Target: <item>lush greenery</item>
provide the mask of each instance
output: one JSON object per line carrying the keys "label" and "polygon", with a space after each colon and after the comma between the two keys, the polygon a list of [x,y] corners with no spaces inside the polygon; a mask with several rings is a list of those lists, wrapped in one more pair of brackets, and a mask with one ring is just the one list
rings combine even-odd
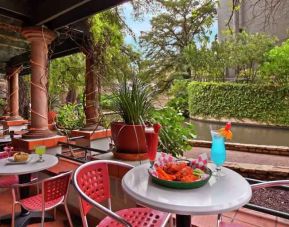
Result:
{"label": "lush greenery", "polygon": [[80,95],[84,90],[85,61],[83,54],[79,53],[79,54],[70,55],[65,57],[55,59],[55,60],[51,61],[49,75],[49,93],[52,98],[57,100],[57,97],[64,102],[68,102],[72,103],[76,102]]}
{"label": "lush greenery", "polygon": [[63,128],[69,130],[78,129],[83,127],[84,125],[84,121],[85,117],[83,109],[83,106],[78,104],[66,104],[64,105],[58,109],[57,122],[58,127]]}
{"label": "lush greenery", "polygon": [[272,49],[276,39],[263,34],[247,34],[245,31],[236,35],[227,35],[225,40],[221,42],[215,40],[212,44],[202,43],[201,47],[197,47],[195,43],[188,44],[183,52],[183,67],[190,68],[191,70],[191,79],[198,81],[225,81],[227,76],[228,69],[231,69],[231,73],[234,74],[233,79],[238,81],[255,82],[260,82],[260,65],[264,62],[266,53],[271,49]]}
{"label": "lush greenery", "polygon": [[188,144],[188,140],[194,138],[194,127],[190,124],[186,124],[184,118],[181,113],[177,113],[173,108],[169,107],[165,107],[164,109],[158,110],[153,111],[151,116],[152,122],[156,122],[160,123],[162,127],[160,133],[160,147],[159,145],[160,150],[164,152],[173,154],[175,156],[183,155],[183,152],[191,149],[191,145]]}
{"label": "lush greenery", "polygon": [[133,76],[132,80],[124,79],[120,82],[114,92],[115,99],[113,105],[115,109],[121,116],[126,124],[141,124],[145,121],[148,114],[151,108],[152,94],[148,85],[143,83],[137,78]]}
{"label": "lush greenery", "polygon": [[191,82],[188,87],[189,104],[189,108],[191,116],[213,117],[218,118],[223,117],[241,119],[250,119],[258,121],[285,125],[289,125],[289,86],[282,86],[247,84],[228,83],[198,82]]}
{"label": "lush greenery", "polygon": [[288,38],[281,46],[277,46],[275,47],[266,54],[266,60],[264,64],[262,65],[261,69],[263,77],[264,80],[276,84],[288,85],[289,81],[289,40]]}
{"label": "lush greenery", "polygon": [[168,94],[172,97],[168,103],[166,104],[169,106],[175,109],[178,113],[182,113],[185,117],[189,117],[188,98],[187,86],[189,82],[188,80],[175,80],[173,84],[170,89]]}
{"label": "lush greenery", "polygon": [[151,23],[152,28],[151,31],[143,32],[141,38],[141,45],[145,53],[145,60],[148,61],[143,73],[145,81],[155,81],[161,89],[166,89],[175,78],[191,78],[191,72],[190,65],[183,70],[182,53],[186,46],[195,41],[207,40],[210,35],[209,29],[213,23],[216,12],[214,1],[208,0],[199,1],[191,0],[181,0],[177,1],[173,0],[159,1],[159,3],[162,10],[159,14],[152,18]]}

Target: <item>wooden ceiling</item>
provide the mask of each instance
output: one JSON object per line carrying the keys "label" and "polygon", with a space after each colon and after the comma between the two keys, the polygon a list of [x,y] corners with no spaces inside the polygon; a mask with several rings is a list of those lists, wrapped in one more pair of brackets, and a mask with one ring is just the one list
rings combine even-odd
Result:
{"label": "wooden ceiling", "polygon": [[23,27],[30,26],[44,26],[57,32],[58,36],[57,38],[51,46],[52,50],[52,58],[60,57],[74,53],[79,52],[79,45],[82,41],[84,32],[82,24],[84,19],[99,12],[113,7],[129,0],[20,0],[0,0],[0,74],[5,72],[6,65],[17,65],[24,64],[26,67],[22,74],[29,73],[29,53],[30,47],[28,42],[21,36],[20,32]]}

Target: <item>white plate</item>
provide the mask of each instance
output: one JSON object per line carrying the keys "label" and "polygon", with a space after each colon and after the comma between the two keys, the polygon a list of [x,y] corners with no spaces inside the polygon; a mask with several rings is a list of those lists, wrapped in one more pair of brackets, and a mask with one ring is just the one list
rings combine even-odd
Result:
{"label": "white plate", "polygon": [[31,161],[31,156],[29,155],[28,159],[25,161],[15,161],[13,157],[11,157],[7,158],[7,164],[23,164],[27,163]]}

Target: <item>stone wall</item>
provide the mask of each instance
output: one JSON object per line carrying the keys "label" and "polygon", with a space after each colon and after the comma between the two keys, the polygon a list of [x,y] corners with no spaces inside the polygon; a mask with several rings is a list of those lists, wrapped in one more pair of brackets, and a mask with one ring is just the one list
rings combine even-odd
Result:
{"label": "stone wall", "polygon": [[273,180],[288,180],[289,178],[289,167],[277,167],[270,165],[261,165],[244,163],[240,163],[226,162],[224,166],[229,168],[241,174],[242,176],[250,178],[262,180],[266,181]]}
{"label": "stone wall", "polygon": [[[239,151],[256,153],[267,154],[280,155],[285,156],[289,156],[289,147],[281,146],[274,146],[249,144],[231,143],[226,142],[226,149],[229,150],[235,150]],[[203,147],[210,148],[211,146],[211,141],[199,140],[190,140],[189,143],[193,145],[195,147]]]}

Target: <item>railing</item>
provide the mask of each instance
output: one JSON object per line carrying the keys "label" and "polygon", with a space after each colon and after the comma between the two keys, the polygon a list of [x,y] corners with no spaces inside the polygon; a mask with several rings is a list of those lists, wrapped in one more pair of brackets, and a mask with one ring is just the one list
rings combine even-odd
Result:
{"label": "railing", "polygon": [[[62,142],[57,143],[63,148],[64,147],[68,147],[68,153],[69,151],[71,156],[62,155],[64,154],[59,155],[60,157],[64,157],[69,159],[78,161],[85,162],[92,160],[94,159],[92,158],[98,155],[103,154],[110,152],[108,150],[104,150],[82,146],[79,145]],[[76,151],[82,151],[84,152],[84,156],[82,157],[76,157]],[[82,136],[77,137],[69,138],[69,141],[76,140],[84,137]],[[97,154],[92,154],[92,152],[99,153]]]}
{"label": "railing", "polygon": [[[250,203],[249,203],[244,206],[244,207],[250,209],[261,212],[265,213],[279,217],[287,219],[289,219],[289,213],[284,212],[280,211],[265,207],[257,205]],[[252,184],[257,183],[263,183],[266,181],[263,181],[255,179],[250,178],[246,178],[247,181]],[[289,187],[287,186],[280,186],[276,187],[279,188],[283,190],[289,190]]]}

